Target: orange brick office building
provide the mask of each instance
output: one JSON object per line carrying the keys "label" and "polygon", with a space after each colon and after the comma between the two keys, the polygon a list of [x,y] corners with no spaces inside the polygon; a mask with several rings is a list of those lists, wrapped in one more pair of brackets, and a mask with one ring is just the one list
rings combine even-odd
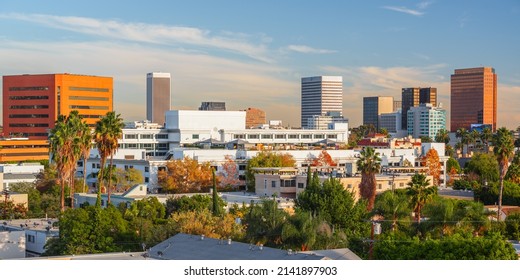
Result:
{"label": "orange brick office building", "polygon": [[82,118],[93,128],[96,122],[108,112],[113,110],[113,78],[71,74],[44,74],[40,75],[16,75],[3,77],[3,137],[27,137],[31,139],[47,139],[49,130],[53,128],[58,115],[68,115],[72,110],[77,110]]}

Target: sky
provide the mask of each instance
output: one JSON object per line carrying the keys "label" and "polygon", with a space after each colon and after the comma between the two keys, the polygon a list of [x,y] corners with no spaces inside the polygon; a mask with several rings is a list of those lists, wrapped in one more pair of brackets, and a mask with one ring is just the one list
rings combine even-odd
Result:
{"label": "sky", "polygon": [[251,1],[229,0],[216,1],[204,0],[109,1],[105,0],[73,1],[3,0],[0,15],[0,75],[65,73],[114,77],[114,108],[126,121],[145,120],[146,72],[167,72],[172,74],[172,109],[197,109],[202,101],[224,101],[228,110],[239,110],[254,107],[264,110],[269,120],[282,120],[284,125],[300,126],[300,83],[302,77],[328,75],[343,77],[344,113],[352,127],[362,124],[362,101],[365,96],[391,96],[400,101],[402,87],[437,87],[440,101],[449,112],[450,76],[455,69],[488,66],[495,68],[498,78],[498,125],[514,129],[520,125],[520,0],[400,1],[339,1],[273,0]]}

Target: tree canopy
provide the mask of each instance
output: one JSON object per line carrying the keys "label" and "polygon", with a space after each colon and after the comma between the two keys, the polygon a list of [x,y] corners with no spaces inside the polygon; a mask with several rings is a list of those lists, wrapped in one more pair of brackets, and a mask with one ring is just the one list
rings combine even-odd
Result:
{"label": "tree canopy", "polygon": [[200,163],[196,160],[186,156],[183,160],[171,160],[166,163],[166,170],[162,170],[158,172],[158,181],[164,192],[171,193],[183,193],[204,192],[208,192],[212,182],[212,168],[209,163]]}
{"label": "tree canopy", "polygon": [[246,169],[246,175],[247,187],[250,191],[254,190],[255,186],[255,180],[254,175],[255,173],[253,169],[259,167],[294,167],[296,162],[292,155],[285,153],[278,153],[266,151],[261,151],[255,156],[250,159],[247,164]]}

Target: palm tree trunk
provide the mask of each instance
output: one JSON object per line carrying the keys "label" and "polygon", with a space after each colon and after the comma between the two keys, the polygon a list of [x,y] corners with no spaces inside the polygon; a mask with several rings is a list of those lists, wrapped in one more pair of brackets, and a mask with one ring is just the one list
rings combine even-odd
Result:
{"label": "palm tree trunk", "polygon": [[86,172],[87,168],[87,161],[86,157],[83,157],[83,184],[85,192],[88,193],[88,189],[86,181],[87,176]]}
{"label": "palm tree trunk", "polygon": [[64,212],[65,208],[65,182],[66,182],[64,178],[63,179],[63,175],[59,175],[60,177],[61,192],[60,203],[60,208],[61,212]]}
{"label": "palm tree trunk", "polygon": [[499,191],[498,206],[497,217],[497,221],[499,222],[501,217],[502,205],[503,189],[503,185],[504,177],[501,171],[500,180],[500,187]]}
{"label": "palm tree trunk", "polygon": [[111,191],[111,187],[112,171],[113,159],[113,155],[111,155],[110,160],[109,168],[108,171],[109,173],[107,185],[107,194],[108,198],[107,199],[107,207],[110,204],[111,200],[110,201]]}
{"label": "palm tree trunk", "polygon": [[96,207],[101,207],[101,191],[103,183],[103,172],[105,161],[106,160],[102,157],[101,156],[100,163],[100,167],[98,175],[98,186],[96,203]]}

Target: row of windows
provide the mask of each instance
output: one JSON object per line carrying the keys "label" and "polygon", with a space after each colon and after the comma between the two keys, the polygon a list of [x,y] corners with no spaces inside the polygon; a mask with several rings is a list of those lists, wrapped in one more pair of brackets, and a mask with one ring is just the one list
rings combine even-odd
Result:
{"label": "row of windows", "polygon": [[48,90],[49,88],[45,86],[35,86],[31,87],[11,87],[10,86],[9,91],[39,91]]}
{"label": "row of windows", "polygon": [[49,99],[49,96],[9,96],[9,99],[12,100],[42,100]]}
{"label": "row of windows", "polygon": [[98,92],[109,92],[109,89],[107,88],[99,88],[81,87],[69,87],[69,90],[74,91],[81,91]]}
{"label": "row of windows", "polygon": [[79,115],[80,117],[84,119],[88,118],[99,119],[103,118],[105,116],[99,115]]}
{"label": "row of windows", "polygon": [[103,101],[107,101],[110,99],[107,97],[101,97],[83,96],[69,96],[69,99],[72,100],[88,100]]}
{"label": "row of windows", "polygon": [[10,113],[9,118],[49,118],[49,115],[47,114],[11,114]]}
{"label": "row of windows", "polygon": [[50,107],[47,105],[13,105],[8,108],[12,109],[47,109]]}
{"label": "row of windows", "polygon": [[76,109],[99,110],[107,110],[110,108],[107,106],[98,106],[80,105],[71,105],[70,104],[69,109]]}
{"label": "row of windows", "polygon": [[22,123],[11,123],[10,122],[9,127],[49,127],[49,124],[45,123],[28,124]]}
{"label": "row of windows", "polygon": [[[289,134],[287,137],[289,139],[300,139],[298,138],[305,139],[321,139],[325,138],[325,134],[313,134],[315,135],[307,134],[302,134],[300,138],[299,135],[295,134]],[[273,135],[269,134],[249,134],[248,136],[247,134],[247,139],[259,139],[261,136],[261,139],[273,139]],[[275,139],[286,139],[286,137],[286,135],[275,135]],[[327,135],[327,138],[336,139],[338,135],[332,134],[331,135]],[[237,139],[242,139],[243,135],[235,135],[234,138]],[[235,137],[237,136],[242,136],[240,137]]]}
{"label": "row of windows", "polygon": [[[152,139],[154,138],[154,134],[140,134],[142,135],[136,134],[124,134],[124,139]],[[168,134],[155,134],[155,139],[168,139]]]}

